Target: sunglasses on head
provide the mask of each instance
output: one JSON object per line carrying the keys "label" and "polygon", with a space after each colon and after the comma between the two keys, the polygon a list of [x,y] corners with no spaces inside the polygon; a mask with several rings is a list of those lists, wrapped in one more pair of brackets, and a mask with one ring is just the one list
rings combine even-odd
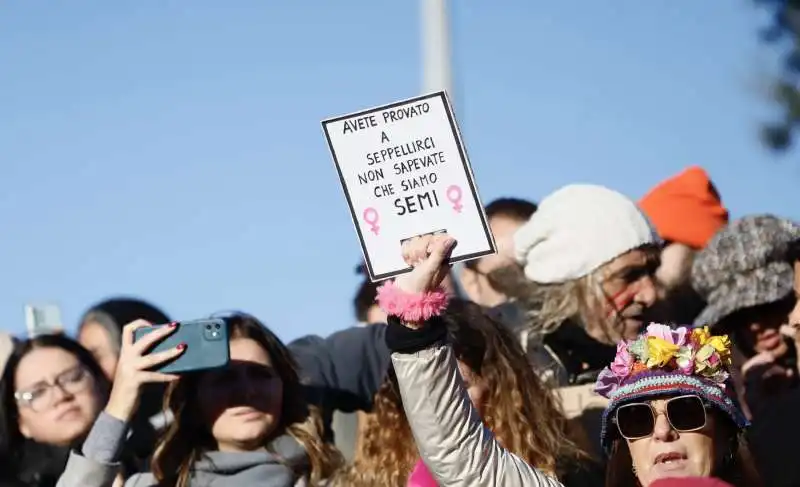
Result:
{"label": "sunglasses on head", "polygon": [[[685,395],[668,399],[665,403],[663,413],[673,429],[679,432],[690,432],[702,429],[706,424],[706,406],[698,395]],[[626,404],[617,409],[614,419],[621,436],[629,440],[633,440],[651,436],[654,430],[657,416],[662,413],[655,410],[650,402],[639,402]]]}

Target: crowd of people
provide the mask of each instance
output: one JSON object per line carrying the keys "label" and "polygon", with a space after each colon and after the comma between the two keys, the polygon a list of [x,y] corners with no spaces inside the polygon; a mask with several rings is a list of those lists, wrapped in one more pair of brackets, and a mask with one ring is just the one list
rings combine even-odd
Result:
{"label": "crowd of people", "polygon": [[[227,326],[230,361],[223,367],[178,374],[159,372],[158,367],[185,353],[186,344],[154,353],[152,347],[182,326],[153,304],[130,298],[110,298],[90,307],[80,320],[75,338],[59,333],[28,337],[0,335],[0,487],[405,486],[546,486],[667,487],[673,485],[764,487],[800,486],[800,465],[793,461],[793,439],[800,437],[797,348],[800,341],[800,225],[779,215],[757,214],[731,220],[720,196],[703,168],[691,167],[654,187],[638,202],[610,188],[587,184],[566,185],[536,202],[504,197],[486,205],[486,214],[499,251],[452,270],[446,259],[458,242],[446,234],[419,236],[396,250],[414,270],[386,283],[372,283],[365,277],[354,298],[354,325],[326,337],[308,336],[284,344],[259,318],[240,311],[213,315]],[[604,404],[600,410],[567,414],[564,399],[575,390],[588,390]],[[136,329],[170,323],[135,341]]]}

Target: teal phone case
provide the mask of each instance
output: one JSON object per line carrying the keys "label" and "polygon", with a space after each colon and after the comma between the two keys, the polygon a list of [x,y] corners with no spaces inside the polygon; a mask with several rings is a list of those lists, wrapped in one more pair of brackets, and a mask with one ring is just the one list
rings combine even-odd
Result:
{"label": "teal phone case", "polygon": [[[226,365],[229,361],[229,343],[226,323],[221,319],[202,319],[179,322],[178,329],[160,342],[156,343],[147,353],[152,353],[170,349],[175,347],[182,343],[186,344],[187,348],[180,356],[173,360],[160,365],[152,370],[167,373],[181,373],[214,368]],[[136,329],[134,333],[134,342],[138,341],[144,336],[168,324],[164,324]]]}

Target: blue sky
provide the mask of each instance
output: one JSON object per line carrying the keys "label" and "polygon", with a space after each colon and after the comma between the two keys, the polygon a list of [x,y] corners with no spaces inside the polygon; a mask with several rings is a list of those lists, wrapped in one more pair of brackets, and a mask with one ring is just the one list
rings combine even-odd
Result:
{"label": "blue sky", "polygon": [[[198,317],[220,309],[241,308],[258,315],[287,340],[308,333],[325,334],[354,323],[351,310],[360,250],[319,123],[324,118],[416,95],[421,89],[418,2],[344,0],[337,2],[190,1],[32,2],[16,0],[0,7],[0,328],[21,333],[25,302],[57,302],[70,329],[88,305],[108,295],[125,294],[149,298],[178,320]],[[763,18],[746,0],[725,3],[650,1],[536,2],[458,2],[452,10],[456,110],[483,198],[518,196],[537,200],[569,181],[602,183],[638,198],[660,180],[693,163],[707,167],[734,216],[763,211],[800,219],[794,196],[800,176],[796,157],[775,158],[761,147],[755,135],[758,123],[771,113],[763,89],[775,57],[757,42],[756,32]]]}

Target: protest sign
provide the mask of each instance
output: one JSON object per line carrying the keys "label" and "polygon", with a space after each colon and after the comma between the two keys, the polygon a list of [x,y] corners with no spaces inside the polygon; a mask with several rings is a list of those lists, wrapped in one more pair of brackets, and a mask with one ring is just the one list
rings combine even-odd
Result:
{"label": "protest sign", "polygon": [[446,232],[459,241],[452,254],[451,263],[472,259],[494,253],[496,249],[476,187],[471,167],[448,98],[443,91],[323,121],[322,124],[361,244],[370,278],[375,281],[392,277],[411,270],[402,259],[400,248],[403,241],[421,235]]}

